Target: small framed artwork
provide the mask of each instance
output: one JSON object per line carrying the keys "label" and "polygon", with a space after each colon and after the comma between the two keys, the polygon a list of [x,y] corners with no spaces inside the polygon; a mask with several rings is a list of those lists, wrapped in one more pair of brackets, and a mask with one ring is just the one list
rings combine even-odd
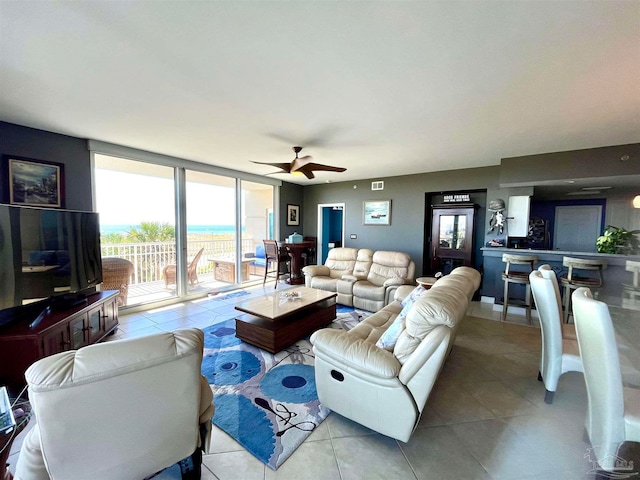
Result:
{"label": "small framed artwork", "polygon": [[287,204],[287,226],[300,226],[300,205]]}
{"label": "small framed artwork", "polygon": [[14,156],[6,155],[2,157],[5,183],[8,187],[8,203],[16,205],[35,206],[39,207],[64,208],[64,164],[57,163]]}
{"label": "small framed artwork", "polygon": [[375,200],[371,201],[363,201],[363,225],[390,225],[391,219],[391,200]]}

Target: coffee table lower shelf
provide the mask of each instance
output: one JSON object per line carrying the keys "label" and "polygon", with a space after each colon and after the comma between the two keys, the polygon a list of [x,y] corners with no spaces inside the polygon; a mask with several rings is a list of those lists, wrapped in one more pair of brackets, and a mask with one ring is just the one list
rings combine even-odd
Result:
{"label": "coffee table lower shelf", "polygon": [[330,324],[336,317],[336,304],[335,297],[296,311],[289,315],[275,320],[267,319],[248,314],[244,314],[236,317],[236,336],[242,340],[272,353],[276,353],[317,330]]}

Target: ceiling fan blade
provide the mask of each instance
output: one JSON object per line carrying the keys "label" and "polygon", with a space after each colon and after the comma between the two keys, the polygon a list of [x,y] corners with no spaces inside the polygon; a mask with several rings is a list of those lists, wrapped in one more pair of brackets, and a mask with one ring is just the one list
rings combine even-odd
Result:
{"label": "ceiling fan blade", "polygon": [[318,171],[344,172],[348,169],[341,167],[337,167],[328,165],[324,165],[316,163],[309,163],[304,166],[305,169],[316,171]]}
{"label": "ceiling fan blade", "polygon": [[285,173],[290,173],[292,168],[292,164],[290,163],[277,163],[263,162],[251,161],[251,162],[256,164],[269,165],[278,168],[282,169]]}
{"label": "ceiling fan blade", "polygon": [[311,170],[307,170],[303,167],[302,169],[296,171],[303,173],[308,179],[312,179],[316,177],[315,176]]}

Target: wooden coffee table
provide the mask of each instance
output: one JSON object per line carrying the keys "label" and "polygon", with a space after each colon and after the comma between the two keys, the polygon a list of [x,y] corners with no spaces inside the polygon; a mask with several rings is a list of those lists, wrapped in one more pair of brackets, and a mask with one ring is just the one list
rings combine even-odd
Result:
{"label": "wooden coffee table", "polygon": [[[243,302],[235,306],[236,310],[245,313],[236,317],[236,336],[242,340],[272,353],[276,353],[316,330],[329,324],[336,318],[336,293],[304,287],[299,287],[294,289],[278,292]],[[283,295],[291,292],[300,292],[300,298],[288,299]]]}

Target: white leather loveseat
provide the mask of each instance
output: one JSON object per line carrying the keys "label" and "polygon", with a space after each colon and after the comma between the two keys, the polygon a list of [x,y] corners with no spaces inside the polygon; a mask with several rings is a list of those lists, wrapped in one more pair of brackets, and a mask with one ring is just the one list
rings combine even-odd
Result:
{"label": "white leather loveseat", "polygon": [[369,249],[341,248],[335,248],[330,250],[324,265],[312,265],[302,268],[305,276],[305,286],[325,290],[337,292],[337,303],[370,311],[377,311],[392,301],[396,289],[401,285],[413,283],[415,272],[415,265],[409,255],[401,252],[387,251],[373,251]]}
{"label": "white leather loveseat", "polygon": [[470,300],[480,284],[480,272],[468,267],[460,267],[439,280],[410,306],[395,326],[404,324],[394,345],[386,349],[376,345],[386,331],[391,328],[403,309],[400,301],[414,289],[410,286],[402,286],[396,290],[395,301],[365,320],[348,332],[335,329],[323,329],[314,333],[311,338],[315,355],[315,367],[316,385],[321,403],[326,407],[352,420],[390,437],[407,442],[419,420],[431,390],[454,341],[456,332],[466,312]]}

